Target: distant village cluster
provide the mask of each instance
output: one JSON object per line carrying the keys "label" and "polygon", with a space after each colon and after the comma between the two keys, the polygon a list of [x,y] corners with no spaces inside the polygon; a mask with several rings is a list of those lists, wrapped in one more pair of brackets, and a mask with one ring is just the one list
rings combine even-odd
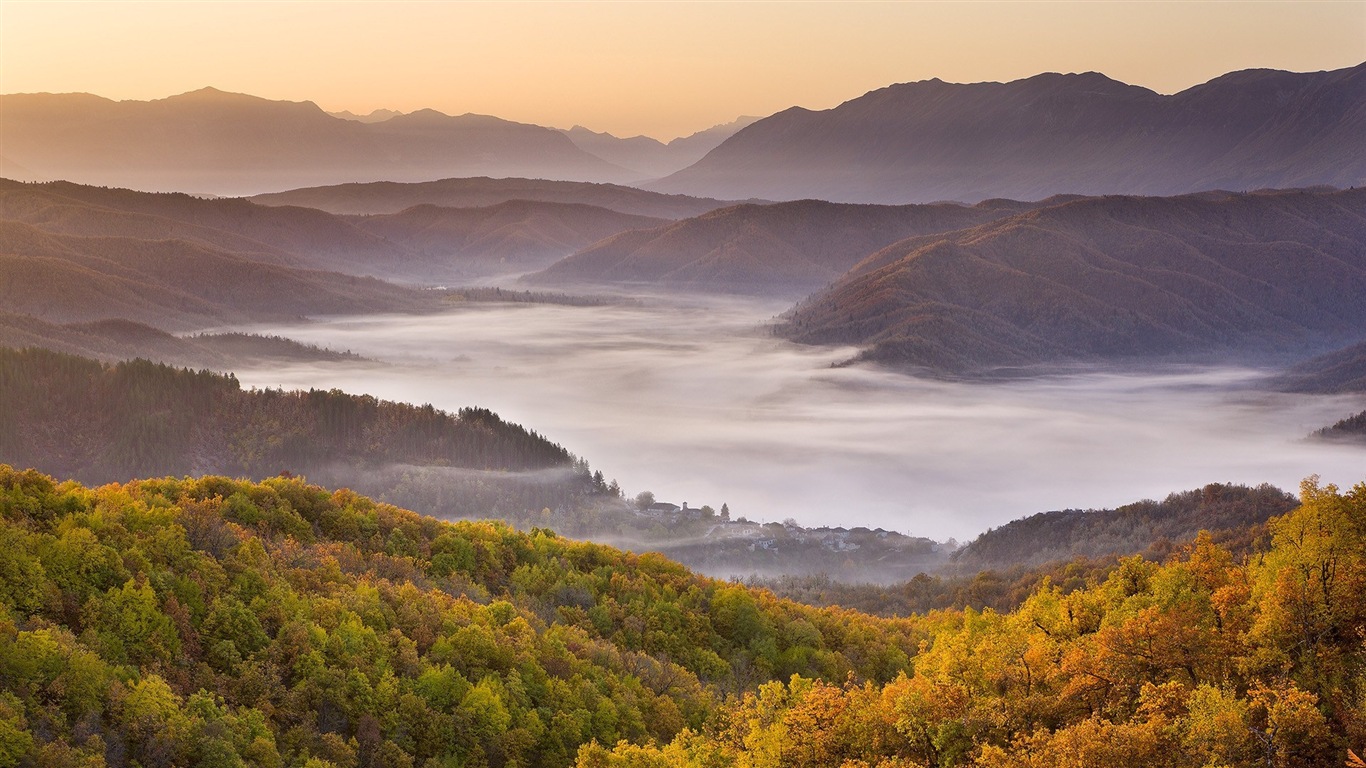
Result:
{"label": "distant village cluster", "polygon": [[[912,548],[923,552],[927,540],[881,529],[832,527],[805,528],[790,518],[781,522],[755,522],[743,517],[731,518],[728,505],[723,504],[720,514],[710,506],[690,507],[685,500],[681,505],[663,501],[650,501],[652,495],[645,499],[638,498],[638,515],[672,528],[681,524],[712,521],[713,525],[702,534],[705,538],[715,540],[745,540],[749,552],[778,552],[783,545],[809,548],[815,545],[830,552],[852,552],[876,542],[890,549]],[[940,545],[932,543],[936,553]]]}

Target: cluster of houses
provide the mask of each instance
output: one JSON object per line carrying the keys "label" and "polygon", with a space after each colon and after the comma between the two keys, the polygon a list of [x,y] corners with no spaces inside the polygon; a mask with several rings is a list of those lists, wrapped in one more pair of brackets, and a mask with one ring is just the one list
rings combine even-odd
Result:
{"label": "cluster of houses", "polygon": [[685,501],[681,506],[657,500],[639,513],[655,518],[670,526],[689,521],[711,520],[717,524],[705,534],[719,539],[749,539],[748,547],[749,551],[776,551],[783,543],[803,545],[819,544],[824,549],[835,552],[860,550],[870,539],[886,539],[890,536],[902,537],[882,529],[829,527],[807,529],[790,520],[780,523],[759,524],[740,518],[734,521],[718,517],[710,507],[690,508]]}

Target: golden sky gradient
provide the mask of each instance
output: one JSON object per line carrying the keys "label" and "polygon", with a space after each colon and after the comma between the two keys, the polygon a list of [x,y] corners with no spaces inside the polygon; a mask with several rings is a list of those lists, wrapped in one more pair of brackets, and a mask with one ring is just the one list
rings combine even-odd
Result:
{"label": "golden sky gradient", "polygon": [[275,99],[310,100],[329,110],[416,109],[428,106],[452,114],[474,112],[562,128],[577,124],[622,135],[644,134],[666,139],[745,115],[766,115],[793,105],[822,109],[891,83],[933,78],[959,82],[1018,79],[1043,71],[1096,71],[1168,94],[1238,68],[1265,67],[1303,71],[1341,68],[1366,61],[1366,0],[1237,2],[1189,1],[807,2],[265,2],[0,0],[0,92],[89,92],[116,99],[156,99],[209,85]]}

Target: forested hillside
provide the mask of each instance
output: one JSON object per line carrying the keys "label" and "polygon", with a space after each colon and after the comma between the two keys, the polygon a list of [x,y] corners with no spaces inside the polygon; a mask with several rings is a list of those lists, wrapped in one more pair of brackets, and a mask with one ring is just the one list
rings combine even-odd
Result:
{"label": "forested hillside", "polygon": [[1140,553],[1158,541],[1185,542],[1202,530],[1209,531],[1218,542],[1243,554],[1247,550],[1246,532],[1293,508],[1297,503],[1294,497],[1268,484],[1257,487],[1211,484],[1200,489],[1170,494],[1162,501],[1146,500],[1107,510],[1065,510],[1040,513],[985,531],[954,554],[953,561],[960,571],[972,573],[1019,564],[1038,565],[1051,561]]}
{"label": "forested hillside", "polygon": [[563,448],[484,409],[469,407],[456,414],[337,391],[243,390],[232,375],[180,369],[139,359],[110,365],[40,349],[0,349],[0,460],[94,483],[127,480],[141,475],[218,473],[264,477],[284,472],[315,474],[407,464],[496,471],[571,470],[574,458]]}
{"label": "forested hillside", "polygon": [[0,488],[0,756],[13,765],[409,766],[923,766],[1337,766],[1366,736],[1366,483],[1345,494],[1307,482],[1301,507],[1272,522],[1270,549],[1239,560],[1203,536],[1162,565],[1129,558],[1104,583],[1065,595],[1045,584],[1014,612],[941,611],[916,619],[886,620],[844,610],[807,608],[755,590],[701,578],[657,556],[633,556],[539,531],[522,535],[497,524],[450,524],[282,477],[256,484],[219,478],[147,480],[92,489],[2,467]]}
{"label": "forested hillside", "polygon": [[1211,484],[1200,489],[1170,494],[1162,501],[1145,500],[1114,509],[1050,511],[1022,518],[985,532],[925,571],[898,583],[857,584],[851,579],[835,579],[829,574],[804,575],[794,570],[783,577],[752,581],[780,595],[812,605],[840,605],[880,615],[899,616],[953,607],[1013,611],[1041,586],[1052,585],[1065,594],[1101,583],[1129,557],[1137,555],[1150,562],[1162,562],[1203,534],[1238,559],[1256,555],[1266,546],[1266,522],[1297,507],[1298,499],[1268,484],[1257,487]]}
{"label": "forested hillside", "polygon": [[926,636],[913,659],[914,671],[885,684],[797,677],[767,684],[725,704],[706,728],[682,733],[668,745],[589,746],[579,753],[580,768],[695,766],[963,766],[1027,768],[1086,766],[1143,766],[1159,768],[1338,766],[1366,741],[1366,591],[1366,483],[1345,494],[1308,482],[1302,489],[1303,505],[1270,523],[1270,550],[1252,558],[1236,559],[1204,535],[1161,566],[1135,557],[1124,561],[1102,584],[1066,594],[1045,583],[1014,612],[941,611],[915,621]]}
{"label": "forested hillside", "polygon": [[1315,431],[1310,437],[1323,440],[1342,440],[1366,443],[1366,411],[1345,418],[1331,425]]}
{"label": "forested hillside", "polygon": [[294,479],[275,478],[258,485],[221,478],[149,480],[91,489],[0,466],[0,759],[6,764],[152,766],[568,766],[583,743],[668,741],[685,728],[704,729],[724,695],[797,674],[832,680],[889,681],[905,670],[920,635],[912,624],[802,606],[733,585],[701,578],[658,556],[636,556],[539,532],[523,535],[497,523],[446,524],[342,491],[331,493]]}

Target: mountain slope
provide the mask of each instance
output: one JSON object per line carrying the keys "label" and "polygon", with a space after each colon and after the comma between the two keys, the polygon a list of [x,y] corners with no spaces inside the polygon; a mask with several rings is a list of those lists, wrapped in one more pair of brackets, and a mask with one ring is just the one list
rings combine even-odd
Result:
{"label": "mountain slope", "polygon": [[1366,341],[1297,363],[1270,381],[1269,386],[1280,391],[1328,394],[1352,392],[1366,392]]}
{"label": "mountain slope", "polygon": [[992,197],[1039,199],[1057,193],[1170,195],[1202,190],[1333,185],[1346,188],[1366,181],[1366,64],[1349,69],[1304,74],[1265,70],[1235,72],[1168,97],[1095,74],[1046,74],[1008,83],[950,84],[935,80],[893,85],[819,112],[792,107],[743,129],[692,166],[647,187],[661,191],[735,198],[792,199],[810,197],[847,202],[899,203],[956,200],[971,202]]}
{"label": "mountain slope", "polygon": [[271,264],[185,240],[151,240],[123,237],[87,237],[46,233],[24,223],[0,220],[0,302],[8,311],[60,323],[129,319],[172,331],[255,320],[294,318],[304,315],[406,310],[432,306],[433,298],[373,279]]}
{"label": "mountain slope", "polygon": [[901,207],[836,204],[810,200],[779,204],[734,206],[650,230],[626,232],[595,244],[525,279],[541,285],[608,284],[638,284],[675,289],[796,296],[826,285],[875,250],[911,235],[949,231],[983,223],[1006,215],[1006,211],[990,206],[969,207],[952,204]]}
{"label": "mountain slope", "polygon": [[253,202],[270,206],[292,205],[309,207],[337,214],[392,214],[419,205],[465,208],[487,207],[514,200],[593,205],[622,213],[668,219],[681,219],[734,204],[726,201],[657,193],[620,185],[518,178],[481,178],[448,178],[435,181],[406,183],[390,182],[355,183],[308,188],[258,195],[251,198]]}
{"label": "mountain slope", "polygon": [[331,116],[312,103],[274,101],[208,88],[155,101],[114,101],[87,94],[15,94],[0,96],[5,122],[5,159],[43,177],[149,190],[247,194],[302,186],[381,179],[422,180],[457,175],[528,176],[602,181],[627,181],[632,174],[584,152],[558,131],[479,115],[448,116],[428,109],[367,124]]}
{"label": "mountain slope", "polygon": [[356,227],[426,257],[432,273],[469,277],[540,269],[589,244],[627,230],[649,228],[664,224],[662,219],[624,214],[595,206],[514,200],[483,208],[452,208],[429,205],[415,206],[395,214],[376,215],[350,219]]}
{"label": "mountain slope", "polygon": [[1012,216],[981,227],[902,241],[864,260],[831,288],[799,304],[778,331],[801,343],[866,344],[865,359],[921,367],[940,374],[979,373],[992,368],[1081,361],[1117,361],[1161,358],[1208,359],[1224,356],[1284,355],[1360,341],[1366,333],[1366,207],[1366,189],[1333,193],[1215,194],[1169,198],[1100,198],[1080,200]]}

